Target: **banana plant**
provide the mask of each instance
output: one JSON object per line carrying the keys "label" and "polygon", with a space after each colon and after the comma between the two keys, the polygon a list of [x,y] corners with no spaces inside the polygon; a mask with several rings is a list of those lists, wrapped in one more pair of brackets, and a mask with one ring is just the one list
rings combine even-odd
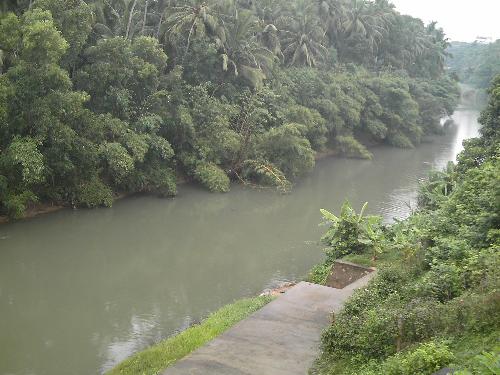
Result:
{"label": "banana plant", "polygon": [[374,261],[382,251],[382,247],[384,238],[381,226],[381,217],[378,216],[364,215],[368,203],[364,204],[358,215],[347,200],[341,207],[340,217],[324,209],[320,210],[326,223],[330,227],[322,238],[322,242],[329,246],[326,250],[328,259],[332,261],[336,258],[344,256],[353,253],[362,253],[371,252]]}

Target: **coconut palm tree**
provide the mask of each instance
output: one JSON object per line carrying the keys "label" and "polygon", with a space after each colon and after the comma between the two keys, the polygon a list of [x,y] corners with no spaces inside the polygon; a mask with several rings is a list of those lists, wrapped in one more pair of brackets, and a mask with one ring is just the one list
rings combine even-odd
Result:
{"label": "coconut palm tree", "polygon": [[341,36],[344,47],[349,44],[349,40],[362,40],[366,41],[372,53],[376,53],[378,47],[388,30],[393,19],[392,5],[384,0],[379,0],[375,2],[368,2],[365,0],[352,0],[346,10],[346,15],[342,24],[342,29]]}
{"label": "coconut palm tree", "polygon": [[317,18],[312,12],[313,8],[313,4],[307,4],[300,4],[296,12],[296,16],[282,26],[282,38],[281,43],[283,47],[283,54],[288,65],[315,67],[319,65],[320,61],[323,60],[327,53],[326,40],[326,33],[319,23]]}
{"label": "coconut palm tree", "polygon": [[262,44],[263,35],[274,33],[274,28],[266,26],[262,29],[259,21],[248,11],[243,11],[233,21],[227,24],[227,36],[224,42],[220,46],[220,51],[223,70],[232,72],[237,76],[241,75],[255,87],[259,87],[276,58],[276,56],[271,49]]}
{"label": "coconut palm tree", "polygon": [[97,33],[101,36],[107,38],[117,36],[122,36],[128,39],[132,39],[139,31],[142,24],[141,19],[142,12],[141,7],[145,7],[147,0],[98,0],[94,2],[94,13],[97,21],[94,27]]}
{"label": "coconut palm tree", "polygon": [[317,66],[321,60],[323,60],[328,50],[325,44],[325,31],[314,18],[307,14],[302,14],[292,23],[283,29],[283,36],[281,43],[283,46],[283,54],[289,66]]}
{"label": "coconut palm tree", "polygon": [[232,18],[231,11],[235,11],[231,1],[209,0],[183,0],[167,8],[168,15],[166,19],[166,26],[163,33],[168,33],[168,37],[175,38],[187,34],[185,53],[189,50],[192,38],[196,36],[201,36],[208,35],[217,38],[223,43],[226,37],[225,27],[225,23]]}
{"label": "coconut palm tree", "polygon": [[339,35],[343,30],[343,24],[345,21],[347,9],[346,4],[344,0],[318,0],[318,14],[323,23],[325,29],[329,38],[330,42],[336,46]]}

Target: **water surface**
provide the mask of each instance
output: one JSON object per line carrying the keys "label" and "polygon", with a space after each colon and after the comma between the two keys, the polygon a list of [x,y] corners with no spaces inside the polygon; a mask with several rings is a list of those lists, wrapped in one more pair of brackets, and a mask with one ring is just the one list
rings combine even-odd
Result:
{"label": "water surface", "polygon": [[229,194],[212,194],[194,186],[180,186],[178,198],[133,197],[117,202],[112,209],[82,210],[65,210],[17,223],[0,226],[0,375],[81,375],[102,373],[131,354],[197,321],[219,307],[238,298],[253,295],[280,282],[303,277],[311,266],[322,258],[321,247],[316,243],[325,228],[319,227],[321,208],[337,211],[346,197],[358,208],[367,200],[370,212],[383,215],[386,221],[407,216],[415,200],[417,184],[431,168],[441,168],[461,150],[462,140],[478,135],[477,111],[462,109],[454,113],[455,125],[445,134],[413,150],[379,147],[374,150],[374,160],[329,159],[318,162],[313,173],[300,181],[290,196],[234,186]]}

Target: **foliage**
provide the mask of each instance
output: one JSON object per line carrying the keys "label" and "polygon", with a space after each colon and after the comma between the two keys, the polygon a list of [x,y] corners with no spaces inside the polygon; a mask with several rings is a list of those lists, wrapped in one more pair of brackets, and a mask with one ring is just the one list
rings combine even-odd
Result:
{"label": "foliage", "polygon": [[[392,254],[390,263],[381,263],[378,274],[367,288],[357,291],[324,334],[322,340],[323,355],[313,372],[319,374],[337,373],[344,374],[379,374],[432,373],[445,365],[461,367],[476,373],[488,373],[487,367],[495,369],[497,358],[495,354],[486,354],[474,361],[469,358],[477,354],[468,342],[474,337],[484,338],[491,334],[495,339],[481,350],[492,351],[500,328],[498,310],[500,306],[498,269],[500,265],[500,238],[498,234],[500,205],[498,185],[499,167],[498,148],[499,142],[498,129],[500,97],[497,93],[500,81],[497,77],[491,89],[490,103],[481,115],[482,129],[480,138],[466,143],[456,165],[449,164],[443,172],[432,172],[429,180],[422,185],[419,209],[407,219],[384,228],[384,236],[374,240],[385,254]],[[333,224],[324,237],[340,251],[339,255],[360,251],[358,215],[348,208],[340,218],[324,211],[323,215]],[[465,356],[459,344],[463,341],[470,353]],[[447,348],[439,343],[443,339],[447,339]],[[344,216],[345,226],[340,225]],[[321,271],[314,274],[321,277]]]}
{"label": "foliage", "polygon": [[164,369],[177,361],[222,333],[239,321],[243,319],[272,300],[272,297],[265,296],[257,297],[240,300],[225,306],[213,313],[198,325],[195,325],[182,332],[132,356],[107,373],[110,375],[117,374],[158,374]]}
{"label": "foliage", "polygon": [[465,370],[457,371],[456,374],[461,375],[481,374],[488,375],[496,375],[500,374],[500,349],[497,345],[492,352],[484,352],[475,356],[470,366],[470,370]]}
{"label": "foliage", "polygon": [[260,146],[265,158],[269,160],[281,170],[287,177],[292,179],[297,177],[312,170],[315,162],[314,157],[314,153],[308,140],[303,137],[308,129],[303,125],[290,123],[277,128],[272,128],[264,135],[264,139]]}
{"label": "foliage", "polygon": [[440,370],[453,360],[454,356],[446,344],[438,342],[432,342],[423,343],[411,350],[391,356],[375,369],[362,371],[360,375],[382,374],[393,375],[424,375],[431,374]]}
{"label": "foliage", "polygon": [[213,164],[209,163],[199,163],[196,168],[194,174],[195,178],[201,183],[207,187],[210,191],[217,192],[225,192],[229,191],[230,180],[224,172],[220,168]]}
{"label": "foliage", "polygon": [[[110,197],[123,193],[144,192],[168,196],[175,195],[177,175],[193,177],[213,191],[228,191],[231,178],[250,186],[274,186],[281,192],[290,192],[293,181],[313,169],[316,152],[330,148],[340,150],[344,156],[370,158],[365,144],[386,143],[402,147],[416,147],[422,136],[439,131],[439,120],[443,113],[451,113],[458,98],[457,84],[444,73],[443,60],[447,43],[442,30],[433,23],[425,26],[420,20],[399,14],[387,1],[320,1],[286,0],[222,1],[181,0],[163,1],[138,0],[28,0],[4,2],[0,6],[0,171],[3,186],[0,198],[0,215],[20,216],[32,202],[87,206],[110,205]],[[14,151],[23,154],[23,159],[13,160]]]}
{"label": "foliage", "polygon": [[500,67],[498,63],[500,59],[500,39],[494,42],[486,44],[476,42],[471,43],[461,42],[453,42],[448,49],[449,56],[447,62],[452,71],[456,73],[461,81],[479,88],[485,89],[489,87],[494,77],[500,73]]}
{"label": "foliage", "polygon": [[375,259],[380,250],[380,242],[383,236],[381,226],[381,218],[377,216],[363,216],[367,203],[364,204],[359,214],[356,213],[347,200],[343,205],[339,217],[326,210],[322,209],[321,212],[325,221],[329,228],[322,238],[322,242],[328,246],[326,250],[327,258],[327,263],[331,263],[336,259],[352,253],[371,253]]}
{"label": "foliage", "polygon": [[364,159],[371,159],[373,156],[364,146],[351,136],[336,136],[336,142],[342,154],[351,157],[356,157]]}
{"label": "foliage", "polygon": [[325,263],[318,264],[313,266],[309,273],[307,277],[307,281],[309,282],[318,284],[323,285],[326,283],[328,276],[331,270],[331,264],[325,262]]}
{"label": "foliage", "polygon": [[110,207],[113,202],[113,195],[111,189],[100,181],[96,176],[92,180],[79,186],[76,192],[76,200],[75,204],[78,206],[92,208],[101,206],[105,206]]}

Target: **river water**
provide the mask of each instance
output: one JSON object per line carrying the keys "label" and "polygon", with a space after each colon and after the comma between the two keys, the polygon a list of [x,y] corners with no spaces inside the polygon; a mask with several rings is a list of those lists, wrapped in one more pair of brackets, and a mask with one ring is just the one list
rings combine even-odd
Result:
{"label": "river water", "polygon": [[458,109],[453,116],[456,125],[449,129],[444,136],[439,136],[413,150],[402,150],[384,147],[375,148],[373,161],[334,158],[319,161],[313,173],[301,180],[290,195],[281,195],[268,191],[257,191],[234,186],[229,194],[211,194],[195,186],[180,186],[178,198],[132,197],[116,202],[112,209],[66,210],[11,224],[0,226],[0,375],[84,375],[101,373],[135,352],[187,327],[221,306],[243,296],[251,296],[282,281],[300,279],[322,256],[318,240],[325,228],[318,226],[321,220],[320,207],[338,212],[344,199],[348,198],[357,210],[367,200],[369,212],[383,215],[386,221],[406,216],[414,206],[417,186],[431,168],[441,168],[461,150],[462,140],[478,135],[477,110]]}

